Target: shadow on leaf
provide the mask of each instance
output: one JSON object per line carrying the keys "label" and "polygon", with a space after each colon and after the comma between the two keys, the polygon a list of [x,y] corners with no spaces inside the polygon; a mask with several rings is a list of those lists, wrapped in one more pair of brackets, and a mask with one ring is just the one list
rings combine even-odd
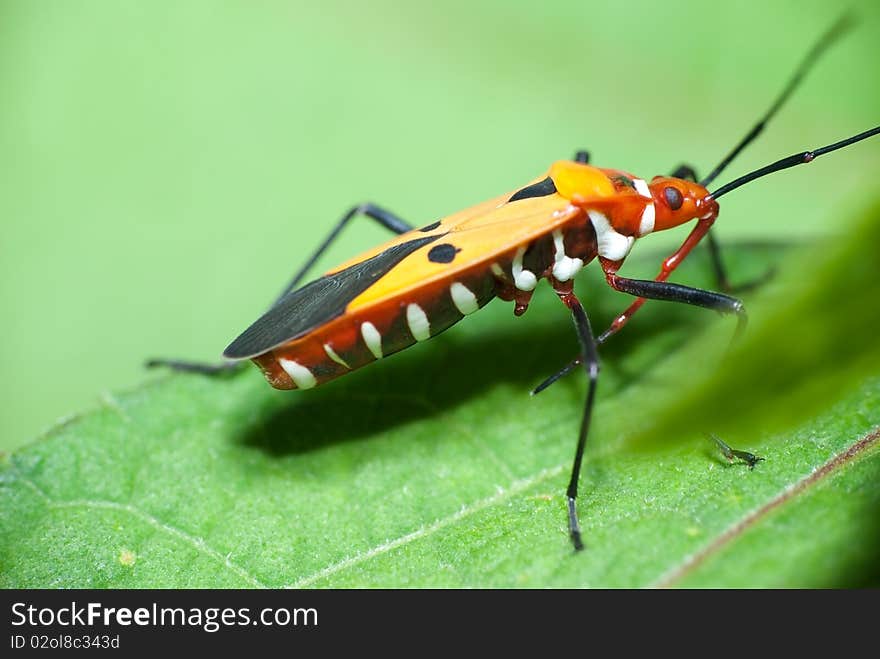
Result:
{"label": "shadow on leaf", "polygon": [[[500,305],[494,310],[497,322],[489,332],[455,332],[456,328],[444,336],[367,367],[309,392],[266,392],[264,408],[256,422],[237,433],[236,441],[277,456],[307,453],[337,443],[363,440],[415,420],[427,420],[439,411],[450,410],[501,385],[526,393],[573,358],[578,348],[567,314],[554,299],[543,299],[528,312],[535,322],[512,322],[507,306]],[[682,343],[674,338],[694,329],[710,316],[700,310],[675,308],[671,305],[657,305],[602,350],[603,374],[600,396],[610,396],[637,381],[646,371],[642,368],[628,368],[626,356],[637,346],[660,339],[665,334],[660,351],[673,350]],[[578,371],[554,384],[552,390],[567,389],[573,397],[580,397],[586,382]],[[593,306],[602,306],[601,312],[621,306],[599,295]],[[608,313],[596,313],[602,322],[593,323],[604,328]],[[572,403],[572,416],[580,415],[580,403]],[[539,406],[527,412],[540,414]]]}

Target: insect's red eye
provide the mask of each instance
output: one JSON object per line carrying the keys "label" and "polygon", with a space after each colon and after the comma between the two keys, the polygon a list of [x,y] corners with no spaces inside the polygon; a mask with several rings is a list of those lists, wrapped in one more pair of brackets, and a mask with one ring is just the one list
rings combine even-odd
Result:
{"label": "insect's red eye", "polygon": [[681,193],[676,187],[669,186],[664,189],[664,194],[666,202],[671,210],[675,211],[680,209],[683,203],[683,198]]}

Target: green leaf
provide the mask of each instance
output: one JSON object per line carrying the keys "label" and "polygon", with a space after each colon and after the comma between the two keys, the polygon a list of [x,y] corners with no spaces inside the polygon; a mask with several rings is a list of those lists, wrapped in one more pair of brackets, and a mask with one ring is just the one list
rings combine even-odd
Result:
{"label": "green leaf", "polygon": [[[570,376],[532,400],[527,391],[574,354],[576,343],[564,308],[545,290],[524,318],[515,322],[507,305],[497,302],[445,335],[312,392],[275,392],[252,370],[220,381],[181,375],[164,376],[134,391],[104,398],[102,405],[6,457],[0,473],[0,587],[654,586],[839,586],[877,584],[880,396],[877,287],[880,263],[869,251],[880,242],[880,207],[874,206],[861,225],[805,250],[769,245],[732,250],[730,267],[740,281],[761,273],[770,262],[782,273],[747,299],[751,322],[743,338],[727,351],[734,323],[695,309],[651,302],[603,352],[603,372],[578,503],[588,549],[575,554],[567,538],[564,496],[585,389],[582,377]],[[592,272],[578,287],[596,325],[603,325],[626,303]],[[724,461],[702,435],[705,430],[766,458],[754,470]],[[680,279],[708,286],[704,256],[697,254]],[[646,276],[656,268],[654,258],[634,269]]]}

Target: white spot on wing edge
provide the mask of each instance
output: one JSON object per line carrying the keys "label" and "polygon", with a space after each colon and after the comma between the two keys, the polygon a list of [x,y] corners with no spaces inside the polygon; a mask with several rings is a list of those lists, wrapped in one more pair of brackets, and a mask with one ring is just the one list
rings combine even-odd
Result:
{"label": "white spot on wing edge", "polygon": [[309,389],[315,387],[317,383],[315,376],[308,368],[295,361],[281,358],[277,361],[284,371],[288,374],[299,389]]}
{"label": "white spot on wing edge", "polygon": [[582,268],[584,264],[582,259],[569,257],[565,254],[564,247],[564,235],[561,230],[555,230],[553,233],[555,252],[555,262],[552,270],[554,278],[561,282],[566,282],[573,278]]}
{"label": "white spot on wing edge", "polygon": [[631,236],[625,236],[617,232],[611,225],[607,217],[601,212],[594,210],[587,210],[595,231],[597,240],[597,251],[600,256],[615,261],[625,258],[629,253],[634,243],[635,238]]}
{"label": "white spot on wing edge", "polygon": [[368,321],[361,324],[361,333],[366,346],[377,360],[382,358],[383,356],[381,340],[381,335],[375,326],[375,325]]}
{"label": "white spot on wing edge", "polygon": [[475,294],[463,284],[459,282],[454,282],[450,287],[450,291],[452,300],[458,311],[464,315],[468,315],[475,312],[480,308]]}
{"label": "white spot on wing edge", "polygon": [[351,370],[350,365],[338,355],[329,343],[323,346],[325,352],[330,359],[348,369]]}
{"label": "white spot on wing edge", "polygon": [[522,291],[530,291],[534,290],[537,284],[537,277],[533,272],[523,269],[523,258],[527,247],[520,247],[517,251],[512,263],[512,273],[516,288]]}
{"label": "white spot on wing edge", "polygon": [[430,324],[427,315],[420,305],[411,302],[407,307],[406,312],[407,324],[412,335],[418,341],[424,341],[430,338]]}

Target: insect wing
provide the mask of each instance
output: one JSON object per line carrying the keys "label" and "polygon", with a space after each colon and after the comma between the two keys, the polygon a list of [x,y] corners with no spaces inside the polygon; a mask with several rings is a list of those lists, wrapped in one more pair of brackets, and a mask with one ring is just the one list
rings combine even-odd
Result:
{"label": "insect wing", "polygon": [[490,263],[500,256],[552,230],[576,213],[567,200],[555,193],[543,179],[538,179],[526,188],[477,205],[422,228],[403,234],[352,259],[305,286],[290,292],[231,343],[224,352],[224,358],[235,360],[252,358],[305,335],[348,312],[406,293],[442,278],[450,278],[461,272]]}
{"label": "insect wing", "polygon": [[348,304],[386,274],[411,253],[436,240],[440,236],[434,235],[412,239],[392,246],[376,255],[337,272],[325,276],[287,294],[229,345],[223,353],[226,359],[247,359],[266,352],[279,345],[297,338],[343,314]]}

